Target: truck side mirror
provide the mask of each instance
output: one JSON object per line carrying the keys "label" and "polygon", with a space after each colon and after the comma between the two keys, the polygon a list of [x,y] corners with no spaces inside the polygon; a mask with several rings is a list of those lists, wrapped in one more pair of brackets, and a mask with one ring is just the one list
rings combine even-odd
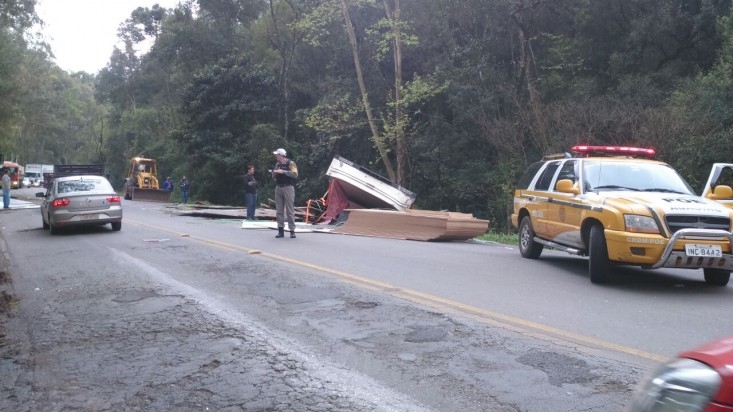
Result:
{"label": "truck side mirror", "polygon": [[716,200],[720,200],[733,198],[733,190],[730,186],[724,185],[716,185],[712,193],[707,196],[711,199]]}
{"label": "truck side mirror", "polygon": [[556,191],[564,193],[568,193],[576,195],[580,193],[579,188],[575,187],[573,181],[569,179],[562,179],[557,181],[556,186]]}

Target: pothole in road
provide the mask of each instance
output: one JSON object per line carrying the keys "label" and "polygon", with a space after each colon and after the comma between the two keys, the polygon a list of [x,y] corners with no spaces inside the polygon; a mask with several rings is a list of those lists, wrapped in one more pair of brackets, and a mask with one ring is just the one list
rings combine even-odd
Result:
{"label": "pothole in road", "polygon": [[274,290],[270,290],[266,292],[273,300],[279,304],[286,305],[297,305],[306,303],[330,300],[336,299],[340,296],[339,292],[317,287],[298,287],[294,288],[284,289],[279,288]]}
{"label": "pothole in road", "polygon": [[413,343],[417,343],[438,342],[443,341],[448,336],[448,332],[442,328],[436,327],[412,327],[413,331],[406,336],[405,341],[408,342]]}
{"label": "pothole in road", "polygon": [[120,295],[112,299],[113,302],[118,303],[132,303],[159,296],[156,292],[152,291],[140,291],[142,292],[133,293],[125,295]]}
{"label": "pothole in road", "polygon": [[547,374],[550,384],[557,386],[561,386],[568,383],[580,384],[592,381],[595,377],[587,363],[583,360],[562,354],[553,352],[539,351],[532,351],[517,358],[517,361],[523,364],[540,370]]}
{"label": "pothole in road", "polygon": [[372,309],[378,306],[379,306],[379,304],[375,302],[356,301],[354,302],[349,302],[348,305],[349,308],[358,309]]}

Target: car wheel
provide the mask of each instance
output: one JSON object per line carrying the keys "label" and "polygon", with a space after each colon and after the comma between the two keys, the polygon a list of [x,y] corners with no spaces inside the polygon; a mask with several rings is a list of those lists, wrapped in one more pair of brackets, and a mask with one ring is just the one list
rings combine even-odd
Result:
{"label": "car wheel", "polygon": [[520,223],[519,234],[519,247],[521,255],[526,258],[533,259],[537,259],[540,255],[544,246],[534,240],[535,234],[531,225],[531,220],[529,216],[525,216]]}
{"label": "car wheel", "polygon": [[50,226],[43,218],[42,216],[42,226],[44,230],[49,230]]}
{"label": "car wheel", "polygon": [[610,275],[610,270],[611,266],[608,257],[608,250],[603,227],[600,225],[595,225],[590,229],[589,244],[589,276],[592,283],[599,284],[608,282]]}
{"label": "car wheel", "polygon": [[111,225],[113,231],[117,231],[121,230],[121,222],[112,222]]}
{"label": "car wheel", "polygon": [[59,229],[56,227],[52,225],[49,225],[50,232],[53,236],[54,235],[59,233]]}
{"label": "car wheel", "polygon": [[704,268],[704,278],[706,283],[713,286],[725,286],[729,283],[730,275],[730,271],[725,270],[721,269],[709,268]]}

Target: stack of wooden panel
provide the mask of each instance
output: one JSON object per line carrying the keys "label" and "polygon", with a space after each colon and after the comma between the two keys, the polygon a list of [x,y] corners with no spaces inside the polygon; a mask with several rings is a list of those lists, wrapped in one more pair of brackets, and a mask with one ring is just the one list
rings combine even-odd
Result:
{"label": "stack of wooden panel", "polygon": [[489,221],[477,219],[470,214],[451,212],[416,210],[409,209],[403,212],[386,210],[370,209],[347,209],[348,217],[342,225],[332,231],[335,233],[427,241],[469,240],[486,233],[489,225]]}

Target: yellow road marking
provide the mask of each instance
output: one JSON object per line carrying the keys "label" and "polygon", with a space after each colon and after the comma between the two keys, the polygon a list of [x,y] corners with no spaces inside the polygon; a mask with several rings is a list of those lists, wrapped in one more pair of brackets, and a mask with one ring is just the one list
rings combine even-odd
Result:
{"label": "yellow road marking", "polygon": [[371,290],[385,293],[389,295],[454,314],[467,316],[482,323],[490,324],[545,340],[559,343],[553,336],[572,342],[573,341],[654,361],[661,362],[668,360],[668,357],[643,351],[568,331],[552,327],[531,321],[469,305],[414,290],[403,288],[398,286],[330,268],[255,249],[175,231],[169,229],[140,222],[130,219],[125,219],[128,223],[178,235],[199,242],[215,246],[226,250],[239,251],[244,251],[250,254],[258,254],[273,259],[308,268],[317,271],[334,275],[346,283]]}

